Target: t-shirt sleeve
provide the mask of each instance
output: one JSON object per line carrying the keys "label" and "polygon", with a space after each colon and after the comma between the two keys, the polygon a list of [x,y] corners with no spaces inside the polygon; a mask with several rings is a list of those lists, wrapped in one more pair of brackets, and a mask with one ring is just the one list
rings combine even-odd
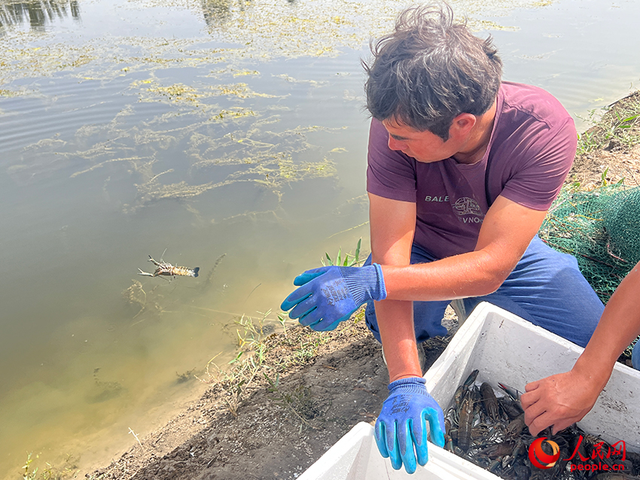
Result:
{"label": "t-shirt sleeve", "polygon": [[388,145],[388,133],[381,123],[373,118],[370,129],[368,151],[367,186],[368,192],[388,199],[411,202],[416,202],[416,184],[415,161],[401,152],[391,150]]}
{"label": "t-shirt sleeve", "polygon": [[541,131],[533,134],[537,139],[527,147],[526,151],[515,153],[528,157],[522,164],[523,166],[506,184],[501,195],[523,206],[537,210],[547,210],[558,195],[575,158],[577,143],[577,134],[573,120],[569,117],[565,123],[555,131]]}

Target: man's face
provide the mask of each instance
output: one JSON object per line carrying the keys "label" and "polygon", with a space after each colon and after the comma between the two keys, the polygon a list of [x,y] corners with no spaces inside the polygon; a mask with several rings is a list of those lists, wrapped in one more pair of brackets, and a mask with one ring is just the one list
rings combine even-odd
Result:
{"label": "man's face", "polygon": [[420,162],[431,163],[443,160],[453,156],[458,152],[461,146],[460,142],[450,136],[446,142],[439,136],[428,131],[419,131],[397,122],[393,118],[381,121],[389,134],[388,144],[390,149],[402,152]]}

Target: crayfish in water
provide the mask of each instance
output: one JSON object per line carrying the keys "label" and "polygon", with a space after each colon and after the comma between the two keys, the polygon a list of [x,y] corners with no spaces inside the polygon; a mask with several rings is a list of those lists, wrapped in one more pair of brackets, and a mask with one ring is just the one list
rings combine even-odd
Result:
{"label": "crayfish in water", "polygon": [[153,263],[156,267],[156,269],[153,273],[145,272],[139,268],[139,275],[152,277],[163,276],[175,277],[176,276],[183,276],[198,277],[200,268],[196,267],[192,269],[184,266],[175,266],[165,261],[161,258],[159,262],[155,260],[149,254],[149,261]]}

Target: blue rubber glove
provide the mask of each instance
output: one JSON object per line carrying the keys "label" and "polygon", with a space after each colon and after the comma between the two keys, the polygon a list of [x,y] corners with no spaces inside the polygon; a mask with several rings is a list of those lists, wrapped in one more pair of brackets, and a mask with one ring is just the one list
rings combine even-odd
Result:
{"label": "blue rubber glove", "polygon": [[437,403],[427,392],[424,377],[409,377],[394,381],[388,387],[390,394],[383,404],[382,410],[375,424],[375,439],[382,457],[390,458],[393,469],[399,470],[403,464],[407,473],[411,474],[416,471],[416,455],[418,464],[424,466],[428,461],[426,421],[429,422],[430,431],[429,436],[432,442],[441,447],[445,446],[444,433],[445,428],[443,412]]}
{"label": "blue rubber glove", "polygon": [[335,329],[340,322],[346,320],[362,305],[370,300],[384,300],[387,295],[381,268],[377,263],[362,267],[343,267],[331,266],[308,270],[294,279],[294,285],[300,286],[285,299],[281,306],[282,310],[286,311],[292,309],[289,313],[290,318],[299,320],[302,325],[308,326],[317,331],[326,331]]}

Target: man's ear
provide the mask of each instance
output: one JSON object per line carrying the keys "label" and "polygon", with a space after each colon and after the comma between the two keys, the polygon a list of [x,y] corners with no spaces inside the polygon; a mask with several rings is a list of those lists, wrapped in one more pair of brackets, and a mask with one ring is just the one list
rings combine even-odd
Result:
{"label": "man's ear", "polygon": [[468,136],[471,131],[477,122],[477,118],[475,115],[468,113],[462,113],[455,117],[450,128],[450,136],[461,137]]}

